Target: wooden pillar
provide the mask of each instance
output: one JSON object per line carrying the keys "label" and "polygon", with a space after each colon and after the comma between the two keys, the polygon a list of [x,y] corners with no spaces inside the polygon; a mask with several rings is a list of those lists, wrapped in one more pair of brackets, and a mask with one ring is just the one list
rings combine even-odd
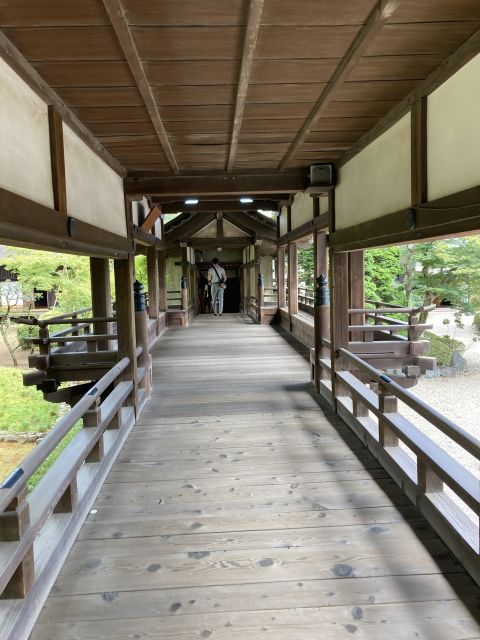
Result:
{"label": "wooden pillar", "polygon": [[[91,294],[92,302],[92,313],[93,317],[108,317],[112,315],[110,276],[109,259],[95,258],[91,257],[90,262]],[[95,333],[104,334],[109,334],[109,326],[107,322],[103,323],[96,323],[93,328]],[[109,345],[108,341],[102,341],[98,343],[98,350],[109,350]]]}
{"label": "wooden pillar", "polygon": [[[349,299],[349,307],[357,309],[365,307],[364,280],[364,250],[349,252],[348,257]],[[349,318],[350,324],[364,324],[365,320],[364,314],[352,314]],[[359,332],[352,332],[351,337],[352,341],[363,341],[363,333]]]}
{"label": "wooden pillar", "polygon": [[285,245],[283,245],[278,247],[277,254],[277,277],[278,299],[278,305],[281,309],[286,307],[286,298],[285,275]]}
{"label": "wooden pillar", "polygon": [[167,289],[166,266],[166,251],[160,251],[157,256],[158,268],[158,284],[159,290],[158,307],[160,312],[163,312],[167,310]]}
{"label": "wooden pillar", "polygon": [[[315,327],[315,355],[314,378],[315,388],[319,391],[320,380],[323,376],[323,370],[318,363],[320,358],[326,356],[326,349],[322,347],[321,340],[330,338],[330,305],[326,302],[327,295],[320,296],[318,288],[316,292],[314,321]],[[314,231],[314,272],[315,282],[319,285],[317,278],[323,275],[328,278],[328,254],[326,238],[326,231]]]}
{"label": "wooden pillar", "polygon": [[158,318],[159,300],[159,296],[158,277],[159,273],[158,264],[158,254],[155,247],[147,247],[147,268],[148,290],[148,312],[149,318],[154,319]]}
{"label": "wooden pillar", "polygon": [[136,349],[135,318],[133,296],[134,268],[134,258],[131,254],[125,259],[114,260],[115,289],[116,293],[116,308],[118,343],[119,358],[127,357],[131,360],[129,364],[122,374],[122,379],[127,380],[132,380],[134,384],[133,392],[130,399],[134,407],[137,407],[137,370]]}
{"label": "wooden pillar", "polygon": [[348,324],[349,320],[348,315],[348,253],[337,253],[330,250],[330,261],[331,303],[330,309],[331,313],[330,319],[331,323],[331,360],[332,392],[335,408],[336,406],[336,396],[344,392],[341,384],[336,380],[335,373],[346,368],[342,361],[338,358],[336,353],[339,348],[348,348]]}
{"label": "wooden pillar", "polygon": [[288,278],[289,286],[288,307],[291,323],[291,316],[292,316],[298,313],[298,276],[297,253],[297,246],[295,242],[289,242],[288,247]]}
{"label": "wooden pillar", "polygon": [[259,272],[257,276],[257,320],[258,324],[262,324],[262,310],[264,306],[264,296],[265,292],[264,285],[264,275]]}

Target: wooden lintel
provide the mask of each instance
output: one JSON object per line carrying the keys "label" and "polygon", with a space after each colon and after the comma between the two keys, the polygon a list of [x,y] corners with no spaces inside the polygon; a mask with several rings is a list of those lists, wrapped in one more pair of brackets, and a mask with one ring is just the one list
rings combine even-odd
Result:
{"label": "wooden lintel", "polygon": [[179,168],[162,121],[153,92],[146,75],[137,48],[133,35],[128,24],[124,9],[120,0],[102,0],[121,48],[125,56],[133,76],[146,107],[164,153],[167,160],[173,172],[179,174]]}
{"label": "wooden lintel", "polygon": [[141,231],[146,233],[150,232],[158,219],[162,213],[162,212],[158,206],[154,206],[150,211],[145,219],[143,223],[140,227]]}
{"label": "wooden lintel", "polygon": [[142,230],[141,227],[134,225],[133,229],[133,233],[135,241],[140,244],[151,247],[155,247],[159,250],[162,250],[166,248],[166,242],[158,238],[154,235],[152,233],[148,233]]}
{"label": "wooden lintel", "polygon": [[288,163],[305,141],[312,127],[319,118],[348,78],[353,70],[397,7],[400,0],[380,0],[370,15],[366,23],[359,32],[346,54],[341,61],[329,83],[325,87],[303,125],[278,166],[279,170],[283,170]]}
{"label": "wooden lintel", "polygon": [[4,189],[0,187],[0,243],[8,244],[36,249],[47,249],[70,253],[74,253],[100,257],[119,258],[126,257],[132,249],[131,243],[129,239],[99,228],[76,218],[70,228],[70,236],[68,230],[68,218],[62,213]]}
{"label": "wooden lintel", "polygon": [[66,185],[65,166],[62,117],[54,105],[49,105],[48,109],[49,127],[52,182],[54,201],[54,208],[61,213],[67,214],[67,204]]}
{"label": "wooden lintel", "polygon": [[254,57],[261,22],[261,18],[264,4],[264,0],[250,0],[248,16],[244,39],[243,50],[240,69],[237,93],[237,97],[228,159],[226,169],[229,173],[233,170],[243,118],[251,72],[253,67]]}
{"label": "wooden lintel", "polygon": [[126,180],[126,195],[150,195],[171,196],[175,197],[212,195],[211,196],[243,195],[245,194],[254,195],[258,194],[266,196],[271,193],[294,193],[305,190],[308,185],[308,177],[306,168],[287,172],[226,174],[182,175],[175,176],[162,174],[141,176],[137,174],[128,176]]}
{"label": "wooden lintel", "polygon": [[298,240],[313,233],[316,230],[327,229],[329,224],[329,218],[328,213],[322,213],[306,223],[286,234],[278,238],[278,245],[284,245],[289,242]]}
{"label": "wooden lintel", "polygon": [[46,104],[51,105],[56,109],[65,123],[81,138],[83,142],[117,173],[123,177],[125,173],[123,166],[111,155],[91,132],[65,104],[64,100],[59,97],[7,37],[0,30],[0,56],[13,70]]}
{"label": "wooden lintel", "polygon": [[213,247],[232,248],[245,247],[251,245],[253,241],[251,237],[243,237],[215,238],[192,238],[188,240],[188,245],[194,248],[208,248]]}
{"label": "wooden lintel", "polygon": [[362,223],[330,234],[328,238],[329,246],[336,251],[348,251],[376,246],[384,246],[407,242],[423,241],[432,238],[450,237],[474,232],[480,230],[480,186],[478,186],[425,204],[414,208],[401,210],[384,216],[378,219]]}

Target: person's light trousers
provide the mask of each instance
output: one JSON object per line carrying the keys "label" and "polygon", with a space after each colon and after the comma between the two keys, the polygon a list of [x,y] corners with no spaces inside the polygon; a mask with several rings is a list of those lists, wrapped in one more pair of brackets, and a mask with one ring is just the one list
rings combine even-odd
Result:
{"label": "person's light trousers", "polygon": [[220,283],[212,283],[211,287],[212,307],[212,313],[217,313],[216,306],[217,298],[218,300],[218,313],[223,313],[224,289],[220,285]]}

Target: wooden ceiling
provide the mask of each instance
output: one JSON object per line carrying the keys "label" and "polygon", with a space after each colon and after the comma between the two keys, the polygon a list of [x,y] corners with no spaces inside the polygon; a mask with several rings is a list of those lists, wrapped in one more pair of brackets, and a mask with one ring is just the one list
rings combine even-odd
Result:
{"label": "wooden ceiling", "polygon": [[480,0],[241,0],[0,0],[0,29],[119,162],[136,175],[154,172],[196,174],[293,169],[324,161],[338,161],[347,150],[480,27]]}

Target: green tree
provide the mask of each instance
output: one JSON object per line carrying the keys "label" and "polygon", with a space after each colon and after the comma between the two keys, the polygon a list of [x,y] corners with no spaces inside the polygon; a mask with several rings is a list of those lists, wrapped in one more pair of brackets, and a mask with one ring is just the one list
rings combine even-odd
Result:
{"label": "green tree", "polygon": [[19,325],[12,323],[12,318],[19,314],[25,315],[25,311],[30,311],[37,296],[35,290],[53,292],[55,301],[53,307],[55,315],[91,306],[89,259],[85,257],[16,248],[8,250],[4,262],[6,269],[17,274],[18,281],[5,283],[2,287],[2,307],[0,311],[0,334],[10,354],[14,367],[18,364],[15,353],[19,347]]}
{"label": "green tree", "polygon": [[455,309],[462,313],[472,313],[480,308],[480,236],[472,236],[464,238],[455,238],[432,242],[417,244],[407,250],[411,253],[410,260],[415,261],[416,267],[410,275],[410,284],[414,302],[427,306],[437,301],[448,300]]}
{"label": "green tree", "polygon": [[387,248],[370,249],[365,251],[365,298],[378,301],[395,304],[405,304],[405,297],[404,288],[399,284],[398,279],[402,272],[402,268],[400,264],[400,247],[385,247]]}
{"label": "green tree", "polygon": [[299,247],[297,253],[298,275],[298,282],[304,282],[307,289],[314,289],[314,266],[313,245],[313,241],[312,239],[307,247]]}
{"label": "green tree", "polygon": [[34,290],[52,291],[55,295],[55,303],[53,308],[59,313],[90,306],[91,302],[89,258],[83,256],[53,253],[26,249],[15,248],[8,250],[4,262],[7,269],[17,273],[18,281],[21,286],[23,296],[34,299]]}

